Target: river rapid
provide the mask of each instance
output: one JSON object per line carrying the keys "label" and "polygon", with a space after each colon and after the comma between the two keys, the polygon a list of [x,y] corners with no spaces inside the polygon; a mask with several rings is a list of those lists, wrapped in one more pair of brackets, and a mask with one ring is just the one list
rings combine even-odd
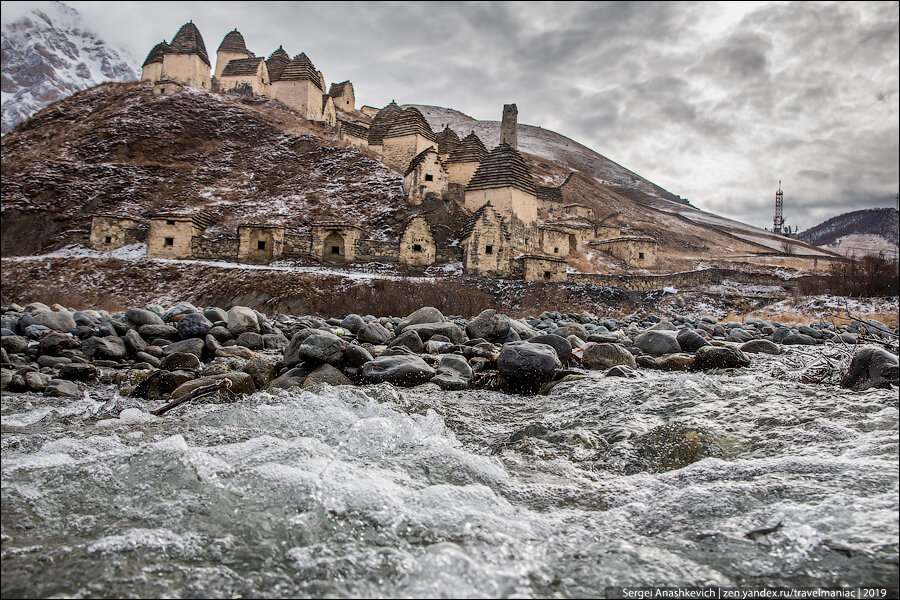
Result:
{"label": "river rapid", "polygon": [[487,391],[444,392],[429,388],[400,389],[386,385],[256,393],[231,404],[187,404],[159,418],[148,414],[162,403],[120,397],[113,387],[96,387],[76,401],[24,393],[2,395],[2,596],[7,597],[327,597],[603,597],[606,586],[898,586],[898,402],[896,390],[849,391],[829,386],[791,383],[766,376],[777,357],[756,355],[751,369],[729,374],[645,372],[638,380],[591,375],[557,385],[547,396],[519,396]]}

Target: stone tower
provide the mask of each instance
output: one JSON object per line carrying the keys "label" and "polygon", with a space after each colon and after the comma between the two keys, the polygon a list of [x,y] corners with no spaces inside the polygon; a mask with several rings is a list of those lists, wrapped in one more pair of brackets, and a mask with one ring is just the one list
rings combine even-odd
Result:
{"label": "stone tower", "polygon": [[516,104],[509,104],[504,106],[501,126],[500,139],[500,144],[507,144],[513,149],[517,149],[517,108]]}

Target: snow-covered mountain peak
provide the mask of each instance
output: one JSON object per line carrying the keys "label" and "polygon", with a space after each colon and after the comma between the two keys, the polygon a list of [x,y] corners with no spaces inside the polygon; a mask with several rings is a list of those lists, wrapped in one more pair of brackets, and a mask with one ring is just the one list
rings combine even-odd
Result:
{"label": "snow-covered mountain peak", "polygon": [[126,81],[139,79],[137,61],[124,50],[112,46],[96,36],[84,23],[79,12],[59,2],[28,3],[29,10],[11,22],[3,23],[0,47],[2,58],[2,133],[7,133],[17,124],[49,104],[74,93],[106,81]]}

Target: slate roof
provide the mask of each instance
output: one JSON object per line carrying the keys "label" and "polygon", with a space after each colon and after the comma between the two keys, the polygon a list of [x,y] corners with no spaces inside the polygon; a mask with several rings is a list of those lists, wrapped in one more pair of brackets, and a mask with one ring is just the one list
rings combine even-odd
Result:
{"label": "slate roof", "polygon": [[460,240],[462,241],[471,235],[479,221],[488,216],[489,212],[494,214],[499,224],[503,238],[508,240],[509,234],[504,219],[493,210],[493,206],[488,202],[477,210],[472,216],[460,232]]}
{"label": "slate roof", "polygon": [[353,137],[361,139],[368,139],[369,129],[363,124],[355,122],[341,120],[341,132]]}
{"label": "slate roof", "polygon": [[553,256],[546,255],[540,254],[524,254],[517,257],[521,260],[538,260],[551,262],[558,263],[564,263],[568,262],[565,259]]}
{"label": "slate roof", "polygon": [[400,137],[410,135],[420,135],[432,141],[437,142],[436,138],[427,121],[421,113],[415,107],[410,107],[405,109],[396,119],[386,133],[383,134],[383,138],[389,138]]}
{"label": "slate roof", "polygon": [[383,135],[388,131],[395,121],[404,111],[393,101],[375,115],[369,130],[368,139],[369,145],[383,145]]}
{"label": "slate roof", "polygon": [[259,68],[259,64],[263,61],[263,57],[251,57],[253,58],[235,59],[230,61],[223,70],[221,74],[222,77],[231,76],[255,76]]}
{"label": "slate roof", "polygon": [[211,66],[203,39],[197,27],[191,22],[182,26],[171,42],[169,53],[174,54],[197,54],[206,65]]}
{"label": "slate roof", "polygon": [[407,175],[417,168],[425,159],[426,155],[430,152],[437,153],[433,146],[421,152],[417,155],[411,160],[408,168],[405,173]]}
{"label": "slate roof", "polygon": [[536,194],[539,200],[559,203],[563,203],[563,197],[561,189],[557,187],[536,186]]}
{"label": "slate roof", "polygon": [[460,141],[457,135],[449,126],[445,126],[445,128],[440,132],[436,134],[438,145],[438,152],[441,154],[449,154],[460,146]]}
{"label": "slate roof", "polygon": [[170,47],[164,40],[153,47],[151,50],[142,66],[146,66],[150,64],[163,62],[164,55],[170,52]]}
{"label": "slate roof", "polygon": [[590,246],[607,245],[613,243],[628,241],[636,241],[652,243],[656,244],[657,243],[655,239],[648,236],[628,235],[625,235],[614,238],[610,238],[601,240],[597,240],[589,242]]}
{"label": "slate roof", "polygon": [[285,67],[291,62],[289,55],[284,50],[281,45],[277,50],[272,53],[266,61],[268,71],[271,82],[277,81]]}
{"label": "slate roof", "polygon": [[473,131],[470,134],[461,140],[459,146],[450,153],[447,163],[455,163],[482,162],[488,153],[486,147]]}
{"label": "slate roof", "polygon": [[291,60],[280,73],[277,81],[312,81],[324,94],[322,80],[314,65],[305,53],[300,53]]}
{"label": "slate roof", "polygon": [[536,189],[529,169],[520,153],[507,144],[503,143],[493,149],[481,163],[467,186],[467,191],[476,190],[496,189],[512,187],[536,196]]}
{"label": "slate roof", "polygon": [[245,53],[251,55],[253,54],[246,47],[244,38],[235,28],[225,36],[217,50],[217,52],[222,52]]}

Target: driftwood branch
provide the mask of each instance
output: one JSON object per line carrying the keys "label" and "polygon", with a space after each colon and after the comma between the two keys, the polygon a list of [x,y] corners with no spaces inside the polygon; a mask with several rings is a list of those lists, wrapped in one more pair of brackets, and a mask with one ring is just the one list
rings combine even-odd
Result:
{"label": "driftwood branch", "polygon": [[160,416],[172,409],[186,402],[215,392],[221,389],[230,389],[232,385],[231,380],[224,378],[214,383],[209,385],[199,387],[175,399],[168,404],[152,412],[153,415]]}

